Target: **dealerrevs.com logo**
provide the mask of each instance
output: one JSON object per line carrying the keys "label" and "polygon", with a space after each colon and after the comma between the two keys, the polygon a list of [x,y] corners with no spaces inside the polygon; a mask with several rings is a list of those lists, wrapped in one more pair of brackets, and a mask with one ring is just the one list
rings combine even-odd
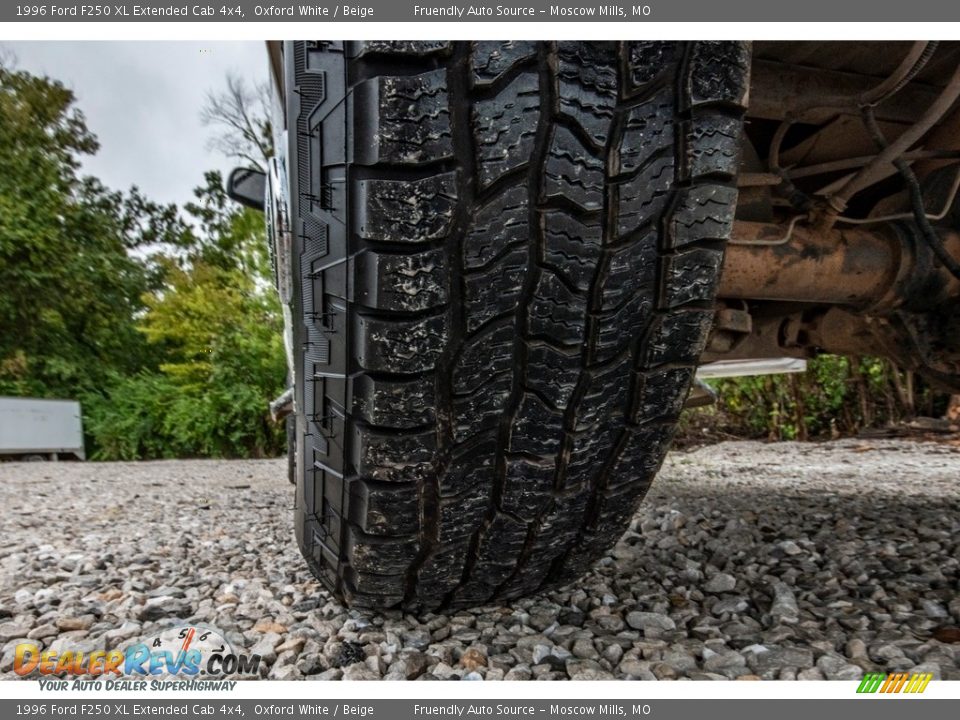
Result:
{"label": "dealerrevs.com logo", "polygon": [[[14,670],[19,676],[75,676],[74,687],[78,681],[103,680],[107,685],[89,689],[146,689],[146,679],[161,676],[171,676],[192,679],[200,677],[214,679],[234,675],[258,675],[261,656],[237,653],[219,631],[198,626],[180,626],[167,629],[155,636],[121,649],[88,652],[66,649],[58,652],[50,649],[44,650],[36,643],[29,642],[18,644],[15,649]],[[51,689],[67,689],[67,680],[57,683],[43,683]],[[151,683],[151,689],[157,689],[166,683]],[[202,689],[212,689],[205,682]]]}

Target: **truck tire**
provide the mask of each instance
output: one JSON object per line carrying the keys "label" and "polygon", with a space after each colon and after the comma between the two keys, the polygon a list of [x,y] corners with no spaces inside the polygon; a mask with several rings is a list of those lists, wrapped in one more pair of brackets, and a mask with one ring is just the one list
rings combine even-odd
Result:
{"label": "truck tire", "polygon": [[353,606],[421,611],[470,606],[516,597],[575,580],[619,538],[661,464],[711,326],[713,298],[737,197],[736,177],[749,65],[749,48],[738,42],[390,42],[299,42],[286,45],[294,294],[298,439],[295,535],[312,570],[335,596]]}

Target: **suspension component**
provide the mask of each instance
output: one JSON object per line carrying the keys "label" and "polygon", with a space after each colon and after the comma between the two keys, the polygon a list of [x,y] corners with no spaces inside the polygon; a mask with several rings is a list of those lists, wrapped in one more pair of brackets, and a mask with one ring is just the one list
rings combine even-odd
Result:
{"label": "suspension component", "polygon": [[[731,241],[726,252],[719,292],[721,298],[841,305],[862,313],[883,314],[896,309],[922,310],[932,308],[952,298],[960,297],[960,281],[939,263],[912,223],[883,223],[869,226],[837,227],[825,233],[797,224],[788,235],[783,225],[736,221]],[[954,257],[960,259],[960,234],[951,230],[938,229],[939,234],[946,249]]]}

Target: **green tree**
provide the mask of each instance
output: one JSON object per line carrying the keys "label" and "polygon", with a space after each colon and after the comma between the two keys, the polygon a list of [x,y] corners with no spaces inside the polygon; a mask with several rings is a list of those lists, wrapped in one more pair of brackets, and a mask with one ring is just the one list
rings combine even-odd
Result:
{"label": "green tree", "polygon": [[264,243],[262,222],[253,225],[245,212],[225,206],[221,225],[196,237],[185,258],[160,257],[164,281],[162,287],[143,296],[146,309],[139,327],[153,354],[160,359],[158,370],[121,379],[91,411],[90,427],[99,447],[97,457],[109,459],[198,456],[231,457],[263,457],[283,452],[283,432],[268,417],[268,402],[283,391],[286,371],[278,300],[259,274],[233,261],[225,249],[235,246],[237,256],[255,256]]}
{"label": "green tree", "polygon": [[75,105],[73,94],[60,83],[0,65],[0,219],[0,394],[77,397],[101,387],[112,377],[134,371],[147,362],[144,339],[135,326],[135,317],[143,308],[140,298],[153,282],[144,264],[127,251],[151,243],[165,243],[183,229],[174,208],[157,206],[134,189],[127,195],[106,190],[96,179],[78,177],[81,156],[95,152],[98,144]]}
{"label": "green tree", "polygon": [[182,237],[181,244],[185,252],[184,260],[188,263],[201,263],[229,271],[237,271],[265,281],[270,280],[270,265],[263,214],[254,210],[240,206],[226,195],[223,177],[219,171],[209,171],[204,174],[204,184],[193,190],[195,200],[186,204],[185,211],[193,221],[193,231]]}
{"label": "green tree", "polygon": [[268,402],[283,390],[286,372],[278,303],[268,280],[269,268],[262,216],[228,201],[219,173],[207,173],[183,219],[175,206],[159,206],[134,188],[127,193],[111,192],[94,178],[79,176],[80,160],[98,148],[70,92],[58,82],[0,66],[0,312],[0,394],[74,397],[82,400],[93,455],[101,459],[200,456],[263,456],[283,451],[283,431],[268,420]]}

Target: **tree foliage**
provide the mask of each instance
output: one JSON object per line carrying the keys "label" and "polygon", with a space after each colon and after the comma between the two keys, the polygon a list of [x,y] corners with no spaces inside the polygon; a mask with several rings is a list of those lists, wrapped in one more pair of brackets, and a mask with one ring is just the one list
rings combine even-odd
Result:
{"label": "tree foliage", "polygon": [[147,311],[140,326],[150,346],[162,360],[157,371],[126,378],[115,384],[93,408],[91,430],[98,440],[99,457],[132,459],[145,457],[226,456],[262,457],[282,452],[282,433],[268,418],[267,402],[282,392],[286,373],[277,308],[273,299],[256,287],[255,279],[235,270],[227,270],[200,262],[185,269],[170,265],[163,288],[146,296]]}
{"label": "tree foliage", "polygon": [[151,242],[162,242],[180,230],[175,210],[152,203],[134,189],[127,195],[106,190],[96,179],[78,177],[79,157],[97,150],[97,141],[87,128],[81,113],[73,107],[73,94],[61,84],[0,66],[0,218],[0,393],[4,394],[73,396],[101,385],[112,372],[130,372],[145,363],[143,340],[133,320],[142,307],[140,295],[150,288],[148,269],[127,252]]}
{"label": "tree foliage", "polygon": [[196,231],[190,233],[184,244],[186,261],[206,264],[226,270],[236,270],[252,277],[268,277],[270,272],[269,257],[265,235],[263,214],[251,209],[241,207],[227,197],[223,178],[218,171],[208,171],[204,176],[204,184],[194,189],[195,200],[185,206],[187,213],[193,218]]}
{"label": "tree foliage", "polygon": [[156,362],[156,370],[123,378],[92,404],[90,429],[98,444],[97,458],[125,458],[207,456],[261,457],[283,453],[283,432],[268,417],[268,402],[283,391],[286,373],[279,304],[266,278],[269,269],[262,215],[239,207],[226,198],[219,173],[209,172],[186,210],[194,223],[177,239],[175,251],[151,257],[163,281],[141,297],[145,309],[137,326]]}
{"label": "tree foliage", "polygon": [[183,215],[176,207],[156,205],[135,188],[126,193],[110,191],[94,178],[80,176],[81,158],[99,147],[68,89],[58,82],[0,66],[0,260],[0,395],[80,398],[93,455],[104,459],[197,456],[259,456],[282,453],[282,432],[268,421],[267,403],[284,389],[285,373],[278,305],[270,288],[262,216],[228,201],[218,172],[207,173]]}
{"label": "tree foliage", "polygon": [[776,440],[804,440],[852,435],[865,429],[880,427],[914,417],[919,413],[937,417],[945,411],[947,396],[931,388],[911,373],[898,369],[889,361],[877,358],[850,358],[833,355],[821,355],[809,361],[807,373],[734,378],[712,381],[718,397],[718,405],[686,413],[681,431],[685,442],[695,442],[699,432]]}

